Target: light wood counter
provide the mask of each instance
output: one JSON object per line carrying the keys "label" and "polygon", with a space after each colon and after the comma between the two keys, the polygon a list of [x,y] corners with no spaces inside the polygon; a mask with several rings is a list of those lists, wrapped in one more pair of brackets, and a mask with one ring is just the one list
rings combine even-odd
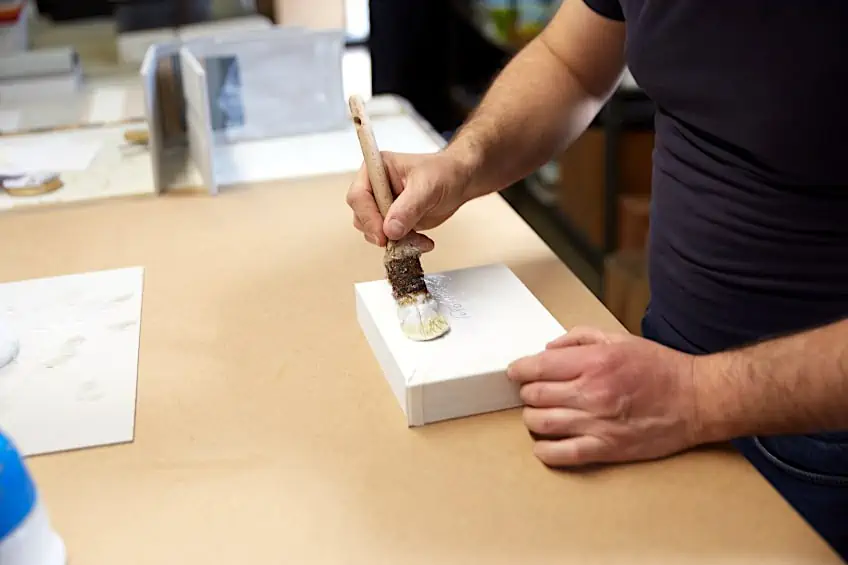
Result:
{"label": "light wood counter", "polygon": [[[820,564],[840,562],[744,461],[728,451],[699,452],[656,463],[614,467],[590,473],[554,472],[543,467],[531,454],[531,440],[516,410],[409,429],[355,321],[353,282],[382,277],[381,254],[354,231],[344,197],[351,175],[343,175],[227,189],[215,198],[201,195],[102,201],[71,207],[9,211],[0,223],[0,279],[10,280],[135,265],[146,266],[135,442],[125,445],[33,458],[28,462],[69,552],[71,565],[286,563],[291,564],[529,564],[696,563]],[[424,259],[428,271],[505,261],[566,327],[588,323],[611,331],[621,326],[496,194],[469,204],[434,234],[438,248]]]}

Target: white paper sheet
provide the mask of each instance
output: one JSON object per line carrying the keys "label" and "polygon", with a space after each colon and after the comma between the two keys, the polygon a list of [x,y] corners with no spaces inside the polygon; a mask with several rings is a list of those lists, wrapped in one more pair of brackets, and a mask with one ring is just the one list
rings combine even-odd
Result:
{"label": "white paper sheet", "polygon": [[102,142],[94,139],[82,139],[78,136],[57,133],[30,137],[11,137],[0,140],[0,173],[7,174],[47,171],[57,172],[84,171],[88,169],[102,146]]}
{"label": "white paper sheet", "polygon": [[129,268],[0,284],[0,321],[18,338],[20,350],[14,361],[0,370],[0,427],[16,441],[24,456],[132,441],[134,434],[135,407],[142,297],[143,267]]}

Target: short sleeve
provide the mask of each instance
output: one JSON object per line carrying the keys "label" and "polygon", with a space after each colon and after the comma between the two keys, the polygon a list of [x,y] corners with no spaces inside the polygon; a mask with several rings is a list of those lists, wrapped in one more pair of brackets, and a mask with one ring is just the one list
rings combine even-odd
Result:
{"label": "short sleeve", "polygon": [[618,21],[624,21],[625,19],[624,13],[621,6],[620,0],[583,0],[586,5],[591,9],[602,16]]}

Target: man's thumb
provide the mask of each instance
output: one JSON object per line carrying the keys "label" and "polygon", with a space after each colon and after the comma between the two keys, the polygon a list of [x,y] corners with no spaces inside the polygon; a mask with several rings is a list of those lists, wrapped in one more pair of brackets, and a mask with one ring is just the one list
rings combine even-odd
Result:
{"label": "man's thumb", "polygon": [[388,238],[395,241],[400,239],[410,232],[426,213],[432,208],[436,193],[430,184],[410,175],[405,188],[398,196],[390,208],[384,223],[384,232]]}

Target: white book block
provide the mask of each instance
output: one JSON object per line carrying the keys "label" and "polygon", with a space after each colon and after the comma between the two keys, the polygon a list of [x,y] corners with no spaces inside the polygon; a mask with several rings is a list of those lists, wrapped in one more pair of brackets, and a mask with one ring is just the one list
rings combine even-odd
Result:
{"label": "white book block", "polygon": [[186,106],[186,116],[189,153],[200,173],[205,186],[210,194],[218,194],[218,186],[215,178],[214,159],[214,144],[209,105],[209,96],[206,75],[203,65],[189,50],[184,47],[180,49],[180,67]]}
{"label": "white book block", "polygon": [[357,283],[355,287],[357,315],[359,323],[388,383],[406,415],[408,426],[414,426],[512,408],[521,405],[517,386],[506,378],[506,368],[516,359],[542,351],[548,342],[565,333],[564,329],[513,272],[506,265],[496,264],[427,275],[425,279],[431,292],[437,299],[452,328],[444,337],[428,342],[416,342],[405,337],[399,327],[396,304],[386,280]]}
{"label": "white book block", "polygon": [[142,85],[144,97],[144,108],[145,116],[148,126],[149,146],[155,193],[161,193],[164,189],[164,182],[162,172],[163,144],[163,132],[161,122],[161,114],[160,101],[157,96],[157,67],[159,63],[160,49],[159,45],[153,45],[147,50],[141,66]]}

